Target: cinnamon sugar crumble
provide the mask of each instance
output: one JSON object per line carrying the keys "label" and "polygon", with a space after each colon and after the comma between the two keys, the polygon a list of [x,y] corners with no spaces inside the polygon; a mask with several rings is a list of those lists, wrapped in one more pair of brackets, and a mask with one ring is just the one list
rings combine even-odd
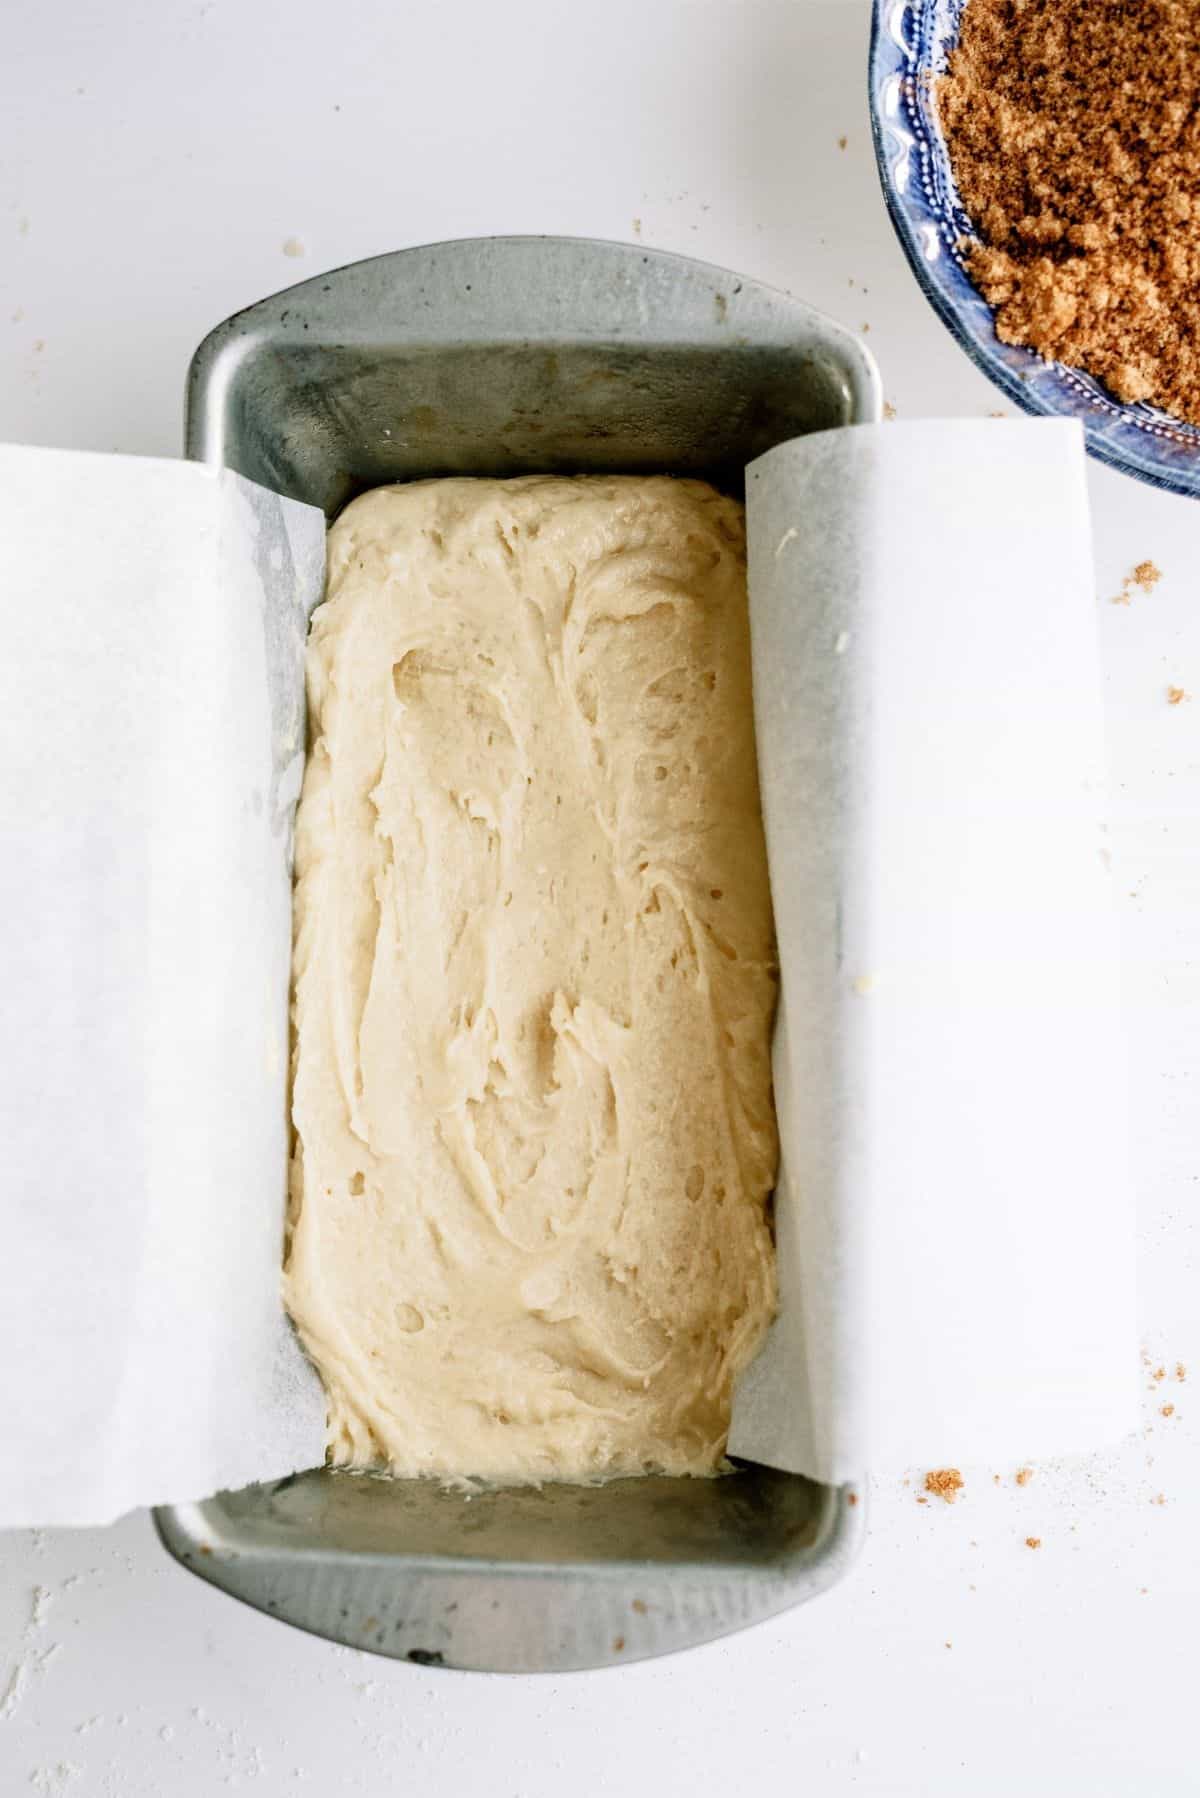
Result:
{"label": "cinnamon sugar crumble", "polygon": [[925,1478],[925,1489],[926,1493],[940,1497],[947,1503],[954,1503],[964,1484],[961,1472],[954,1468],[927,1471]]}
{"label": "cinnamon sugar crumble", "polygon": [[1167,703],[1172,706],[1177,706],[1189,697],[1185,689],[1171,684],[1167,689]]}
{"label": "cinnamon sugar crumble", "polygon": [[1145,593],[1150,593],[1163,576],[1161,571],[1151,560],[1144,560],[1139,563],[1124,577],[1120,593],[1114,596],[1112,603],[1118,605],[1130,605],[1134,587]]}
{"label": "cinnamon sugar crumble", "polygon": [[1191,423],[1200,423],[1200,7],[1192,0],[966,0],[959,41],[937,86],[937,100],[961,196],[979,237],[968,246],[968,272],[995,312],[998,337],[1092,373],[1123,402],[1151,402]]}
{"label": "cinnamon sugar crumble", "polygon": [[1025,1540],[1025,1545],[1031,1549],[1038,1549],[1042,1546],[1041,1538],[1031,1536],[1027,1536]]}
{"label": "cinnamon sugar crumble", "polygon": [[1024,1487],[1030,1482],[1033,1476],[1032,1468],[1024,1467],[1017,1471],[1015,1477],[1015,1481],[1018,1486]]}

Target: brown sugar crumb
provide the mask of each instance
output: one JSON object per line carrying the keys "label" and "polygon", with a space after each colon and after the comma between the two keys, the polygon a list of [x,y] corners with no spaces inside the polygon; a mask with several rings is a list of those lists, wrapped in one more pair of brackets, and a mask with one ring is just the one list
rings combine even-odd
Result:
{"label": "brown sugar crumb", "polygon": [[1131,569],[1124,578],[1120,592],[1113,597],[1112,604],[1129,606],[1135,587],[1146,593],[1152,591],[1162,577],[1161,572],[1152,561],[1144,560]]}
{"label": "brown sugar crumb", "polygon": [[1153,1371],[1152,1378],[1156,1381],[1162,1381],[1166,1376],[1166,1367],[1160,1365]]}
{"label": "brown sugar crumb", "polygon": [[953,1468],[938,1469],[926,1472],[924,1485],[926,1493],[940,1497],[948,1504],[954,1503],[964,1484],[960,1470]]}
{"label": "brown sugar crumb", "polygon": [[1200,424],[1200,10],[1191,0],[966,0],[958,43],[935,89],[960,193],[978,236],[966,254],[970,276],[994,310],[998,337],[1093,374],[1122,402],[1152,402],[1183,420]]}
{"label": "brown sugar crumb", "polygon": [[1187,1376],[1187,1367],[1181,1362],[1177,1362],[1174,1371],[1174,1376],[1177,1381],[1182,1382],[1186,1380]]}
{"label": "brown sugar crumb", "polygon": [[883,406],[883,418],[888,421],[894,420],[897,416],[897,411],[895,406],[889,401],[885,400]]}
{"label": "brown sugar crumb", "polygon": [[612,1652],[617,1653],[623,1652],[625,1645],[625,1640],[624,1636],[618,1635],[613,1639],[612,1646]]}
{"label": "brown sugar crumb", "polygon": [[1167,689],[1167,701],[1169,705],[1176,706],[1188,699],[1187,691],[1179,686],[1171,685]]}
{"label": "brown sugar crumb", "polygon": [[850,1507],[855,1507],[858,1503],[858,1494],[852,1491],[847,1495],[847,1502]]}
{"label": "brown sugar crumb", "polygon": [[1027,1536],[1025,1539],[1025,1545],[1030,1549],[1036,1550],[1040,1548],[1042,1544],[1041,1538],[1033,1536]]}
{"label": "brown sugar crumb", "polygon": [[845,151],[848,144],[848,138],[845,134],[838,137],[838,146],[840,150]]}
{"label": "brown sugar crumb", "polygon": [[921,1505],[925,1505],[929,1502],[926,1496],[917,1495],[916,1502]]}
{"label": "brown sugar crumb", "polygon": [[632,1610],[637,1614],[646,1616],[648,1608],[646,1602],[640,1599],[633,1599],[631,1606]]}
{"label": "brown sugar crumb", "polygon": [[1018,1486],[1023,1487],[1030,1483],[1033,1476],[1033,1470],[1028,1467],[1023,1467],[1016,1472],[1015,1477],[1015,1482]]}
{"label": "brown sugar crumb", "polygon": [[1153,1497],[1151,1501],[1152,1505],[1160,1507],[1164,1506],[1167,1502],[1164,1493],[1159,1493]]}
{"label": "brown sugar crumb", "polygon": [[1175,1405],[1172,1403],[1165,1403],[1160,1408],[1160,1415],[1167,1419],[1175,1413]]}

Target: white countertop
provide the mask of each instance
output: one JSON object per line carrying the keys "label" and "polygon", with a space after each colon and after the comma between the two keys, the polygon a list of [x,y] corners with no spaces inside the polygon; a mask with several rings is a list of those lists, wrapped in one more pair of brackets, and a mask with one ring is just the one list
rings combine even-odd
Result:
{"label": "white countertop", "polygon": [[[967,1467],[959,1502],[917,1504],[920,1470],[874,1488],[866,1553],[844,1584],[826,1598],[736,1639],[616,1673],[516,1680],[449,1674],[369,1658],[287,1630],[208,1589],[165,1558],[143,1514],[105,1530],[0,1537],[0,1791],[198,1798],[241,1783],[260,1793],[446,1791],[458,1798],[687,1791],[694,1784],[753,1789],[772,1779],[818,1794],[1198,1794],[1193,1685],[1200,1588],[1200,1306],[1197,1302],[1200,1048],[1200,507],[1094,467],[1097,591],[1113,737],[1116,848],[1129,958],[1143,1344],[1148,1358],[1143,1433],[1104,1456],[1048,1467],[1017,1488],[1014,1468]],[[436,5],[209,0],[70,1],[12,17],[0,69],[0,432],[9,440],[157,454],[178,452],[187,357],[207,328],[240,306],[320,269],[420,241],[491,232],[556,232],[630,239],[710,259],[789,289],[869,336],[898,414],[985,414],[1003,403],[950,341],[916,290],[887,223],[871,157],[865,110],[866,0],[611,0],[606,7],[448,0]],[[1163,571],[1157,589],[1112,606],[1125,573],[1147,558]],[[1195,692],[1195,702],[1167,705],[1170,684]]]}

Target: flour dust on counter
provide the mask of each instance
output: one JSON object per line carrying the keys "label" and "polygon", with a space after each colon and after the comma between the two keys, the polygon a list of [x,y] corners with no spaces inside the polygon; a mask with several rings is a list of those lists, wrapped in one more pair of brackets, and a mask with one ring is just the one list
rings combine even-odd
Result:
{"label": "flour dust on counter", "polygon": [[769,1050],[778,979],[753,739],[743,509],[705,484],[662,477],[448,479],[377,489],[352,503],[330,533],[328,598],[315,615],[309,649],[310,749],[297,826],[293,1113],[296,1135],[285,1281],[287,1303],[328,1389],[330,1460],[414,1475],[524,1482],[660,1471],[707,1475],[722,1465],[734,1378],[754,1355],[774,1311],[776,1286],[768,1203],[778,1160]]}

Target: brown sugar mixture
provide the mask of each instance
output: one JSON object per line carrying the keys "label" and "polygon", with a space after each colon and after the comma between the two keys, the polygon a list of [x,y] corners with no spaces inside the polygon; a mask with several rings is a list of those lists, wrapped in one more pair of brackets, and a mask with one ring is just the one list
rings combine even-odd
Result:
{"label": "brown sugar mixture", "polygon": [[948,1504],[953,1504],[965,1484],[961,1472],[953,1467],[928,1471],[925,1477],[925,1492],[942,1498]]}
{"label": "brown sugar mixture", "polygon": [[966,0],[959,39],[936,95],[960,193],[981,240],[968,247],[968,272],[995,313],[999,337],[1093,374],[1124,402],[1147,401],[1190,423],[1200,424],[1200,4],[1195,0]]}

